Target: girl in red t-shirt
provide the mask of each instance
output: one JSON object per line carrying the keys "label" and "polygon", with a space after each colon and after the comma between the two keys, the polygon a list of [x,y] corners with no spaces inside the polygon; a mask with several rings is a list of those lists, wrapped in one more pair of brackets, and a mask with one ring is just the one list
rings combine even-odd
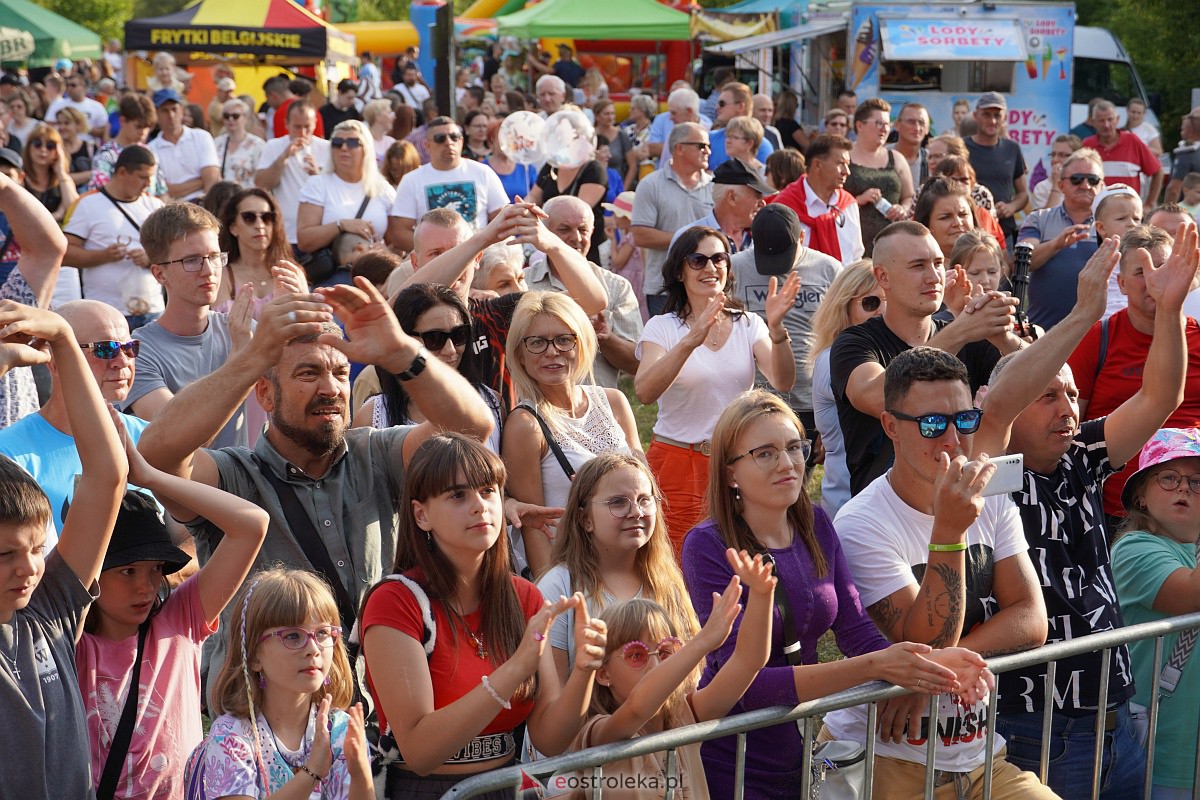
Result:
{"label": "girl in red t-shirt", "polygon": [[[378,704],[381,728],[392,732],[404,763],[388,767],[387,798],[435,798],[466,777],[516,762],[517,743],[512,730],[525,720],[534,747],[551,756],[565,750],[583,723],[595,673],[604,654],[604,624],[590,620],[581,594],[548,603],[531,583],[511,573],[502,496],[506,475],[500,458],[474,440],[458,434],[442,434],[421,445],[409,466],[401,508],[395,576],[374,588],[365,602],[361,623],[369,687]],[[565,687],[560,680],[545,640],[556,615],[573,608],[578,655]]]}

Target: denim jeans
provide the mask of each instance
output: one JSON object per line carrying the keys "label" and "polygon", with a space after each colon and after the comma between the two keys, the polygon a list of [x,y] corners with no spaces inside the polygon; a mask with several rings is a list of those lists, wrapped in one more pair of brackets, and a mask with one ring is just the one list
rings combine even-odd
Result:
{"label": "denim jeans", "polygon": [[666,294],[658,294],[654,295],[646,295],[646,301],[648,313],[651,317],[662,314],[667,300]]}
{"label": "denim jeans", "polygon": [[126,320],[131,332],[145,325],[161,316],[161,312],[157,312],[141,315],[125,316]]}
{"label": "denim jeans", "polygon": [[[1091,797],[1096,720],[1094,716],[1073,717],[1055,713],[1052,718],[1051,734],[1048,740],[1049,754],[1048,785],[1065,800]],[[1105,800],[1124,800],[1141,796],[1145,774],[1145,752],[1138,743],[1127,702],[1117,709],[1117,724],[1112,732],[1103,732],[1104,740],[1100,779],[1100,799]],[[1042,712],[1025,714],[1000,713],[996,718],[995,727],[1007,743],[1008,760],[1025,770],[1038,773],[1042,741]]]}

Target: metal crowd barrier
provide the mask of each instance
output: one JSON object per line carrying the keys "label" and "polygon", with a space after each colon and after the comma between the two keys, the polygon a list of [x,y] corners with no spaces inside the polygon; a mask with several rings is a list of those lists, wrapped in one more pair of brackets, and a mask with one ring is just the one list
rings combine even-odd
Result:
{"label": "metal crowd barrier", "polygon": [[[869,703],[868,730],[876,727],[877,702],[906,694],[907,690],[877,680],[791,708],[779,707],[761,709],[710,721],[489,772],[466,779],[443,795],[441,800],[460,800],[507,788],[519,800],[523,776],[549,776],[556,773],[593,771],[593,800],[602,800],[601,780],[603,764],[657,752],[666,752],[666,800],[671,800],[677,765],[675,748],[737,733],[735,800],[742,800],[746,740],[745,731],[803,720],[806,741],[815,741],[817,718],[828,712]],[[989,659],[989,666],[994,674],[1042,663],[1047,663],[1046,696],[1039,778],[1045,784],[1048,768],[1056,659],[1103,650],[1100,707],[1107,707],[1110,649],[1135,641],[1156,637],[1153,699],[1149,709],[1149,736],[1146,747],[1147,765],[1143,799],[1150,798],[1159,707],[1159,677],[1165,657],[1163,637],[1187,629],[1200,627],[1200,611],[1155,622],[1134,625],[1039,647],[1022,653]],[[1098,798],[1104,739],[1104,715],[1097,714],[1091,797]],[[984,800],[990,800],[995,730],[989,723],[985,749],[987,755],[983,791]],[[811,753],[806,751],[798,797],[810,797]],[[1191,756],[1195,758],[1193,800],[1200,800],[1200,748]],[[924,797],[933,800],[934,770],[926,768]],[[926,764],[933,763],[939,736],[928,736]],[[988,720],[997,719],[997,694],[991,693]],[[868,768],[862,797],[871,797],[872,769]],[[874,764],[874,737],[866,743],[867,764]],[[931,698],[931,709],[935,709],[936,698]]]}

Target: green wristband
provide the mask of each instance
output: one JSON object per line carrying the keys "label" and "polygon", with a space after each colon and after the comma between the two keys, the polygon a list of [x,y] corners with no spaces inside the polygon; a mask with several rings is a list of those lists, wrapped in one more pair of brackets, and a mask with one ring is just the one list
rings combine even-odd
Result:
{"label": "green wristband", "polygon": [[930,552],[955,552],[964,551],[967,549],[967,545],[964,541],[959,543],[951,544],[940,544],[930,543],[928,547]]}

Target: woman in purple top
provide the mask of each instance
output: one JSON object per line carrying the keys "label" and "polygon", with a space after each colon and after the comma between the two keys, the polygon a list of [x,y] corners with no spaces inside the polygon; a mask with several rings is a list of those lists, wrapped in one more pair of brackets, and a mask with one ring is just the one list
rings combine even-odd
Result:
{"label": "woman in purple top", "polygon": [[[913,690],[935,693],[962,691],[963,686],[976,686],[985,663],[978,655],[958,648],[936,651],[925,645],[905,642],[890,646],[864,611],[833,527],[824,511],[813,506],[804,489],[804,464],[809,448],[801,423],[781,399],[762,390],[742,394],[722,414],[713,432],[707,497],[711,518],[692,529],[684,540],[682,564],[686,583],[701,624],[712,611],[712,591],[727,584],[732,574],[723,554],[728,547],[770,553],[787,596],[800,645],[799,666],[791,666],[783,651],[785,636],[777,604],[770,659],[731,714],[771,706],[791,706],[872,680],[884,680]],[[745,798],[792,798],[800,784],[802,743],[797,725],[789,723],[749,732],[746,751]],[[733,797],[735,736],[706,742],[701,751],[712,800]],[[700,686],[706,685],[730,656],[737,639],[737,623],[724,645],[708,655]],[[846,659],[817,665],[817,640],[830,629]]]}

